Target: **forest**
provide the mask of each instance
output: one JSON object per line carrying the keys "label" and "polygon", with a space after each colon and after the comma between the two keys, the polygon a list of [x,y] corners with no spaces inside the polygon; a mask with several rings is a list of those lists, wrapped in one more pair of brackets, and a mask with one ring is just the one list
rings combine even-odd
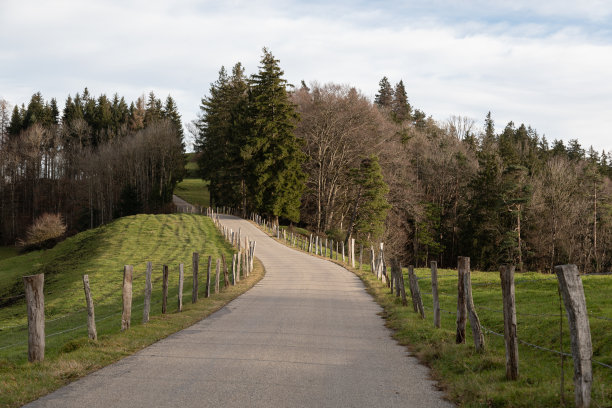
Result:
{"label": "forest", "polygon": [[23,237],[28,227],[39,217],[46,213],[60,213],[66,225],[67,233],[71,234],[106,223],[118,217],[143,212],[161,212],[169,209],[175,184],[181,180],[184,170],[184,146],[181,119],[174,100],[169,95],[164,104],[151,92],[146,99],[144,95],[128,105],[123,97],[116,94],[110,99],[104,94],[94,98],[85,87],[83,93],[67,97],[61,116],[56,100],[45,101],[41,93],[35,93],[27,105],[11,107],[7,101],[0,100],[0,234],[0,245],[13,245]]}
{"label": "forest", "polygon": [[410,104],[402,79],[393,86],[387,77],[382,78],[373,102],[352,86],[303,82],[297,88],[288,84],[278,62],[265,48],[258,73],[247,77],[243,65],[237,62],[229,74],[223,66],[202,103],[200,115],[193,126],[202,177],[210,181],[211,203],[241,208],[245,215],[253,211],[291,225],[295,224],[336,240],[354,238],[366,248],[382,240],[388,253],[400,256],[403,262],[423,266],[434,260],[441,266],[455,267],[457,256],[470,256],[474,268],[496,271],[501,264],[515,264],[518,270],[550,272],[555,264],[576,263],[582,272],[601,272],[612,267],[612,154],[583,148],[577,139],[549,141],[528,125],[510,122],[498,133],[491,112],[487,113],[481,130],[472,119],[455,115],[440,122]]}
{"label": "forest", "polygon": [[[403,263],[424,266],[434,259],[441,266],[455,267],[457,256],[469,256],[475,269],[497,270],[501,263],[516,264],[518,269],[551,272],[554,265],[575,262],[583,272],[609,271],[612,266],[612,154],[584,148],[577,139],[551,142],[528,125],[508,122],[499,133],[490,112],[485,115],[483,129],[473,119],[456,115],[439,122],[411,104],[402,79],[393,86],[387,77],[381,79],[373,101],[351,85],[304,83],[297,87],[287,84],[279,61],[265,48],[257,73],[248,76],[239,62],[228,72],[223,66],[201,103],[199,117],[188,127],[193,134],[202,178],[209,181],[212,205],[240,208],[245,216],[252,212],[338,240],[354,238],[365,247],[384,241],[388,253],[401,257]],[[181,119],[172,96],[163,102],[152,93],[128,104],[123,97],[92,96],[87,89],[67,98],[61,114],[55,99],[46,101],[39,92],[21,107],[0,99],[0,244],[13,246],[42,213],[61,213],[69,235],[128,214],[171,211],[172,190],[184,173],[184,147]]]}

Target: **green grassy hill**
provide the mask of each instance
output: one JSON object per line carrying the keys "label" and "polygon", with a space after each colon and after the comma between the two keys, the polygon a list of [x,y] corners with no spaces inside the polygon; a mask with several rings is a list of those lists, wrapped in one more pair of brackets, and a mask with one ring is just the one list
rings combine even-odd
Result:
{"label": "green grassy hill", "polygon": [[[208,299],[203,298],[207,259],[211,255],[214,263],[223,254],[231,266],[232,248],[225,242],[208,217],[188,214],[166,215],[139,215],[122,218],[101,227],[80,233],[58,244],[55,248],[0,260],[0,406],[18,406],[93,370],[114,361],[199,320],[248,289],[262,274],[261,267],[248,279],[226,289]],[[45,361],[40,364],[27,364],[27,319],[22,276],[45,272],[45,298],[46,344]],[[125,264],[134,265],[132,327],[126,332],[120,332],[123,268]],[[83,274],[88,274],[94,303],[99,341],[95,343],[87,339],[87,318],[82,280]],[[153,263],[153,289],[150,324],[142,325],[143,295],[147,260]],[[200,302],[191,304],[192,272],[192,252],[200,252]],[[161,316],[161,287],[162,267],[165,263],[169,268],[169,309],[167,315]],[[178,273],[179,263],[184,263],[185,282],[183,294],[185,309],[182,313],[177,313]]]}

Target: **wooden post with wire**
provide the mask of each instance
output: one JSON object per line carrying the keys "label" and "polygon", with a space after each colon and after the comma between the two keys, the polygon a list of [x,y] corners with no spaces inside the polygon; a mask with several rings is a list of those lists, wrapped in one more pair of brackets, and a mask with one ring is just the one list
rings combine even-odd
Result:
{"label": "wooden post with wire", "polygon": [[555,272],[557,276],[560,290],[567,314],[570,331],[570,341],[574,365],[574,377],[575,403],[576,407],[589,407],[591,399],[592,375],[592,344],[588,314],[582,281],[576,265],[555,266]]}
{"label": "wooden post with wire", "polygon": [[44,274],[38,274],[23,277],[25,289],[25,297],[27,306],[28,322],[28,362],[35,362],[43,361],[45,352],[45,327],[44,304],[44,295],[43,291],[44,283]]}

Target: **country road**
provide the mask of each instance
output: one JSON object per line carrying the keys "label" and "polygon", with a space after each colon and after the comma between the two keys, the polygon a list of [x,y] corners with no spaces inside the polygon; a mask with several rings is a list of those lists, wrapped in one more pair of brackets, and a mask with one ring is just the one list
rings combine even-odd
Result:
{"label": "country road", "polygon": [[429,378],[429,371],[392,339],[379,314],[382,310],[366,292],[364,286],[356,276],[338,265],[288,248],[268,237],[249,222],[230,216],[220,216],[222,223],[257,241],[256,255],[266,267],[266,276],[251,290],[206,319],[108,367],[102,369],[26,406],[29,407],[216,407],[451,407]]}

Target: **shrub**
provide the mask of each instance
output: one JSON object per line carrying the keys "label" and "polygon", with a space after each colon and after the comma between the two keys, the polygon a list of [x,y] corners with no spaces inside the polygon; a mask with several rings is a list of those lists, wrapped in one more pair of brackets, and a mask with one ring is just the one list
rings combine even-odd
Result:
{"label": "shrub", "polygon": [[26,233],[26,237],[24,241],[20,241],[19,244],[22,248],[22,250],[26,251],[53,247],[63,236],[66,231],[66,226],[60,214],[53,214],[45,213],[37,218],[34,222],[28,229]]}

